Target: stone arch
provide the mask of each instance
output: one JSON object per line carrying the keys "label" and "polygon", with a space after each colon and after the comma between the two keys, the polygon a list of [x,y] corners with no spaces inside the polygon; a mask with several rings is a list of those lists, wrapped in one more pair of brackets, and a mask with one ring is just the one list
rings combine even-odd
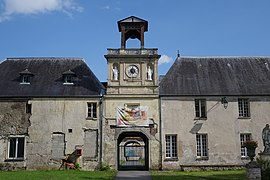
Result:
{"label": "stone arch", "polygon": [[117,158],[118,170],[149,170],[149,138],[143,132],[139,131],[133,131],[123,131],[122,132],[118,134],[117,141]]}

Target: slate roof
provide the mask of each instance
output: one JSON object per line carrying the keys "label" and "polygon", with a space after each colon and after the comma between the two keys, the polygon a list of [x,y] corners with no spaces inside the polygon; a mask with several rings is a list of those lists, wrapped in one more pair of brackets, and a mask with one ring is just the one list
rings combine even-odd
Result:
{"label": "slate roof", "polygon": [[160,87],[159,91],[161,96],[208,96],[212,95],[233,96],[269,95],[270,95],[270,57],[178,57],[173,65],[160,83]]}
{"label": "slate roof", "polygon": [[135,16],[131,16],[129,17],[128,17],[124,19],[120,20],[117,22],[118,26],[119,32],[121,32],[121,24],[124,23],[129,23],[127,24],[133,23],[138,24],[136,23],[140,24],[144,24],[145,26],[144,32],[145,30],[147,33],[148,29],[148,21],[142,19]]}
{"label": "slate roof", "polygon": [[[0,97],[61,97],[96,96],[103,92],[104,87],[99,81],[94,74],[89,68],[82,58],[9,58],[8,59],[0,63]],[[74,85],[63,85],[63,73],[69,71],[73,71],[76,75],[74,78]],[[26,70],[32,73],[30,84],[21,84],[21,73]]]}

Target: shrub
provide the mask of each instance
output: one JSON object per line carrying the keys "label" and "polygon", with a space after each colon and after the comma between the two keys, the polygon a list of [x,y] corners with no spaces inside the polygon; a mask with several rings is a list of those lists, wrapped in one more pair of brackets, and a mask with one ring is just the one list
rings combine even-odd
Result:
{"label": "shrub", "polygon": [[257,158],[257,162],[261,168],[262,176],[262,180],[270,180],[270,161],[268,160],[262,160],[261,158]]}
{"label": "shrub", "polygon": [[110,166],[109,165],[105,163],[101,163],[99,169],[101,171],[106,171],[110,170]]}
{"label": "shrub", "polygon": [[77,170],[82,168],[80,166],[77,162],[75,165],[75,169],[77,169]]}

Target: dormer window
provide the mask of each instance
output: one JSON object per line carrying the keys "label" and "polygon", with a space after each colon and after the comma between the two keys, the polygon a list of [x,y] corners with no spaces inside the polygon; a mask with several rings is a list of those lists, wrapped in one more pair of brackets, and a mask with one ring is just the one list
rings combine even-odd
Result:
{"label": "dormer window", "polygon": [[23,75],[22,78],[22,83],[29,84],[30,84],[30,79],[29,75]]}
{"label": "dormer window", "polygon": [[65,72],[61,75],[63,75],[63,82],[64,80],[63,84],[66,85],[73,85],[74,84],[73,80],[76,75],[74,72],[69,69],[69,70]]}
{"label": "dormer window", "polygon": [[25,69],[25,70],[19,73],[21,77],[21,83],[19,84],[30,84],[30,80],[33,75],[28,69]]}
{"label": "dormer window", "polygon": [[65,75],[65,78],[64,83],[73,83],[72,80],[72,76],[70,75]]}

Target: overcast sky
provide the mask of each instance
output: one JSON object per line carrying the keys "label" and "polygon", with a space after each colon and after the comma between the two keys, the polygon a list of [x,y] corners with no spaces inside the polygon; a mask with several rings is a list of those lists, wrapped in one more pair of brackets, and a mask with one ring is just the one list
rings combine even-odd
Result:
{"label": "overcast sky", "polygon": [[[159,48],[159,54],[162,55],[159,64],[159,74],[165,74],[173,63],[177,55],[177,51],[180,51],[181,56],[270,56],[270,0],[0,0],[0,62],[10,57],[83,57],[91,69],[101,81],[107,81],[107,63],[104,56],[107,52],[107,48],[120,48],[120,34],[117,27],[117,21],[133,15],[148,21],[149,28],[145,35],[145,48]],[[126,43],[128,47],[139,47],[139,40],[130,40]]]}

